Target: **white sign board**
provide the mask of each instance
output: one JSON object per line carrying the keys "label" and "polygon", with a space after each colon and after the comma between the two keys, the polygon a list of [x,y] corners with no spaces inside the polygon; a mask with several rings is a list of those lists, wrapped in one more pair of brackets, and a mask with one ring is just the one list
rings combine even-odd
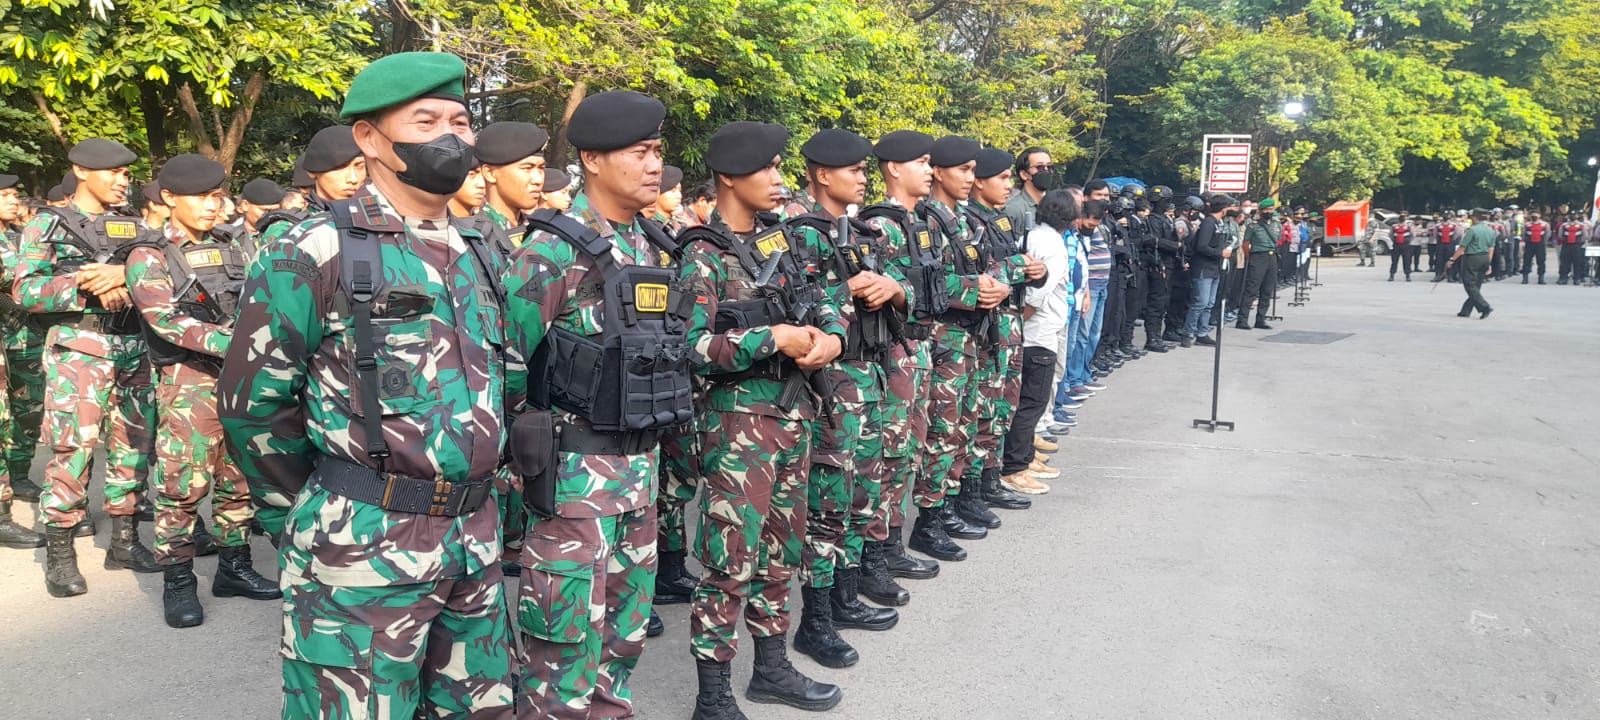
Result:
{"label": "white sign board", "polygon": [[1250,156],[1251,145],[1247,143],[1219,143],[1211,145],[1208,169],[1208,186],[1211,192],[1244,194],[1248,192],[1249,184]]}

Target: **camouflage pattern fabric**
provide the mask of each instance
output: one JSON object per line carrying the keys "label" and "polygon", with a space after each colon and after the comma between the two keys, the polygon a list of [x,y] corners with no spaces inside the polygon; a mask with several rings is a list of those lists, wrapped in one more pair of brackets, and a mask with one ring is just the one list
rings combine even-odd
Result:
{"label": "camouflage pattern fabric", "polygon": [[[890,527],[902,527],[905,520],[905,501],[920,472],[922,452],[926,444],[928,427],[928,400],[931,390],[931,343],[919,340],[909,340],[891,350],[891,367],[886,371],[884,400],[879,405],[883,451],[884,477],[878,502],[871,508],[872,518],[863,532],[870,538],[886,538]],[[888,257],[892,258],[888,273],[901,282],[907,296],[907,307],[914,305],[913,287],[905,280],[904,271],[909,264],[905,229],[881,216],[868,222],[884,234]],[[907,322],[921,324],[914,317]]]}
{"label": "camouflage pattern fabric", "polygon": [[0,340],[4,346],[6,357],[6,424],[0,427],[0,457],[6,465],[5,471],[9,477],[29,478],[42,423],[44,394],[42,359],[45,332],[38,322],[12,300],[9,290],[13,283],[13,271],[20,256],[19,250],[20,234],[0,230],[0,288],[6,288],[6,292],[0,293]]}
{"label": "camouflage pattern fabric", "polygon": [[884,496],[890,480],[888,466],[884,454],[884,403],[876,403],[863,408],[860,434],[855,443],[853,481],[849,499],[849,525],[845,536],[839,567],[859,568],[866,540],[881,541],[888,538],[887,522],[875,527],[874,520],[886,500]]}
{"label": "camouflage pattern fabric", "polygon": [[[529,518],[522,495],[521,478],[507,467],[500,467],[494,477],[500,494],[498,504],[502,520],[502,542],[506,555],[512,555],[520,548]],[[494,239],[500,246],[508,249],[517,247],[522,239],[523,227],[513,227],[510,219],[486,203],[479,212],[492,223],[492,227],[505,232]]]}
{"label": "camouflage pattern fabric", "polygon": [[[127,269],[128,286],[136,308],[154,335],[179,347],[215,359],[215,364],[182,363],[157,369],[158,384],[155,391],[158,419],[155,443],[162,481],[156,500],[154,553],[159,563],[172,564],[195,559],[192,537],[198,503],[211,492],[217,544],[235,548],[246,545],[248,524],[254,513],[245,479],[225,451],[216,402],[216,371],[231,339],[231,331],[219,325],[203,322],[185,313],[176,303],[176,289],[165,253],[156,247],[137,247],[129,253]],[[167,241],[181,247],[196,243],[171,223],[166,228]]]}
{"label": "camouflage pattern fabric", "polygon": [[[9,432],[13,422],[9,407],[9,395],[8,388],[0,387],[0,428],[0,432]],[[14,497],[9,467],[0,467],[0,504],[10,503]],[[5,369],[8,363],[6,350],[0,348],[0,386],[6,383],[9,376]]]}
{"label": "camouflage pattern fabric", "polygon": [[[919,507],[940,507],[947,497],[960,494],[959,482],[972,459],[972,446],[977,430],[975,373],[978,357],[977,341],[965,328],[955,323],[935,322],[933,326],[933,369],[928,409],[927,464],[914,489],[914,500]],[[955,256],[957,242],[965,243],[965,239],[971,232],[964,213],[953,211],[930,198],[930,205],[952,212],[955,219],[955,230],[960,238],[944,238],[941,251],[951,296],[950,308],[960,310],[977,309],[977,276],[958,276]]]}
{"label": "camouflage pattern fabric", "polygon": [[520,560],[522,567],[516,620],[521,642],[518,717],[563,719],[633,717],[632,694],[628,682],[643,652],[646,626],[652,606],[656,569],[656,517],[653,503],[639,509],[594,518],[534,518],[525,537]]}
{"label": "camouflage pattern fabric", "polygon": [[806,525],[804,562],[807,569],[806,585],[816,588],[832,587],[835,568],[845,567],[844,548],[856,482],[856,463],[867,407],[864,403],[846,403],[830,401],[831,410],[815,423],[812,434],[812,462],[807,495],[808,512]]}
{"label": "camouflage pattern fabric", "polygon": [[[107,457],[105,510],[112,516],[132,515],[147,477],[153,448],[154,408],[144,342],[138,335],[113,335],[68,324],[50,328],[42,361],[47,391],[41,432],[54,454],[46,469],[40,505],[41,520],[55,527],[69,527],[82,521],[87,505],[88,468],[93,453],[104,435]],[[43,212],[23,228],[11,297],[19,307],[33,313],[82,313],[86,316],[106,315],[104,308],[87,306],[78,290],[75,272],[67,272],[62,265],[92,260],[79,248],[62,242],[68,232]],[[71,207],[65,211],[88,214]]]}
{"label": "camouflage pattern fabric", "polygon": [[281,532],[279,562],[285,599],[284,717],[410,717],[425,702],[435,717],[511,717],[511,679],[500,556],[500,517],[494,497],[474,511],[457,517],[396,512],[332,493],[310,479],[317,458],[325,456],[415,478],[454,483],[489,482],[501,462],[505,390],[501,315],[485,274],[504,274],[493,252],[485,272],[457,229],[427,220],[408,225],[371,184],[358,192],[354,221],[377,239],[385,282],[373,304],[381,428],[392,454],[381,460],[368,456],[360,386],[355,376],[355,339],[350,304],[342,288],[339,233],[326,215],[313,217],[263,248],[247,273],[234,333],[217,386],[219,415],[231,450],[258,506],[277,509],[260,515],[268,532]]}
{"label": "camouflage pattern fabric", "polygon": [[664,433],[661,440],[661,469],[657,504],[658,512],[658,549],[662,552],[678,552],[687,550],[686,509],[702,482],[702,448],[697,419],[695,423],[672,429]]}
{"label": "camouflage pattern fabric", "polygon": [[[973,458],[967,475],[980,475],[984,469],[999,467],[1003,441],[1020,400],[1022,367],[1023,321],[1021,308],[1009,304],[994,312],[993,317],[999,331],[1000,345],[994,352],[981,358],[975,382],[978,390],[978,421]],[[998,280],[1015,288],[1029,282],[1025,272],[1026,261],[1020,253],[1008,257],[992,258],[988,269]],[[978,213],[997,217],[1002,212],[973,201],[970,206]]]}
{"label": "camouflage pattern fabric", "polygon": [[323,584],[306,577],[286,579],[281,653],[283,660],[284,720],[411,720],[415,718],[446,718],[468,720],[510,720],[515,717],[509,629],[500,567],[493,565],[463,577],[403,585],[346,587]]}
{"label": "camouflage pattern fabric", "polygon": [[706,436],[718,440],[707,445],[696,557],[707,570],[693,595],[690,618],[692,655],[698,659],[728,662],[735,657],[738,623],[741,615],[754,637],[784,636],[789,628],[789,582],[803,560],[807,518],[806,509],[807,475],[811,468],[810,423],[782,420],[754,414],[713,412],[706,415]]}

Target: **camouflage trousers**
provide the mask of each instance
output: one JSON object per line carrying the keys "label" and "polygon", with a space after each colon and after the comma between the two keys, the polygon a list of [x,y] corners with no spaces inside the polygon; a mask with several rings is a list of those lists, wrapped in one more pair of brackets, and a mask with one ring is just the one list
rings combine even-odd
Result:
{"label": "camouflage trousers", "polygon": [[888,373],[887,392],[877,414],[882,430],[883,455],[882,487],[878,501],[870,510],[872,518],[864,532],[869,538],[886,538],[890,527],[903,527],[906,519],[906,500],[922,469],[921,450],[926,445],[928,429],[927,400],[931,391],[931,365],[928,342],[912,341],[911,352],[895,349],[895,368]]}
{"label": "camouflage trousers", "polygon": [[803,563],[807,570],[804,583],[813,588],[832,588],[834,569],[843,567],[845,538],[849,527],[856,472],[855,451],[861,441],[867,407],[864,403],[832,402],[828,412],[823,414],[812,427],[810,471],[806,489],[807,507]]}
{"label": "camouflage trousers", "polygon": [[843,552],[839,565],[845,568],[856,568],[860,566],[866,540],[881,541],[888,538],[886,523],[874,530],[874,519],[879,507],[884,504],[887,466],[884,454],[882,403],[877,403],[865,408],[862,429],[854,451],[850,501],[849,523],[842,548]]}
{"label": "camouflage trousers", "polygon": [[54,454],[46,469],[40,505],[41,520],[52,527],[71,527],[82,521],[87,509],[87,487],[93,450],[104,440],[107,455],[105,506],[107,514],[117,516],[134,515],[139,494],[144,491],[153,449],[154,407],[149,364],[144,354],[123,354],[114,358],[98,357],[53,344],[45,350],[42,363],[47,391],[42,435]]}
{"label": "camouflage trousers", "polygon": [[507,467],[499,467],[496,472],[493,481],[497,491],[498,507],[502,524],[502,537],[503,557],[509,557],[519,551],[525,534],[529,515],[523,498],[521,477]]}
{"label": "camouflage trousers", "polygon": [[658,519],[658,552],[681,552],[687,550],[686,510],[689,503],[694,497],[702,477],[702,447],[700,435],[692,424],[668,432],[661,438],[660,453],[660,491],[657,497]]}
{"label": "camouflage trousers", "polygon": [[[8,437],[13,423],[10,408],[8,385],[9,380],[7,351],[0,349],[0,438]],[[14,497],[10,479],[9,464],[4,467],[0,467],[0,503],[10,503]]]}
{"label": "camouflage trousers", "polygon": [[979,368],[974,380],[977,389],[976,398],[978,420],[972,460],[966,475],[980,475],[986,468],[999,468],[1003,441],[1020,400],[1023,352],[1019,342],[1016,346],[1002,344],[993,355],[984,354],[978,360]]}
{"label": "camouflage trousers", "polygon": [[418,718],[511,720],[514,716],[510,639],[501,567],[493,562],[475,575],[427,583],[370,587],[338,587],[288,575],[283,576],[285,598],[281,655],[285,720],[411,720]]}
{"label": "camouflage trousers", "polygon": [[631,693],[628,683],[644,647],[645,631],[652,604],[656,569],[656,512],[654,504],[619,515],[593,518],[534,518],[522,547],[517,621],[521,643],[521,676],[517,716],[523,718],[624,718],[633,716]]}
{"label": "camouflage trousers", "polygon": [[0,491],[0,501],[11,500],[9,478],[26,478],[30,476],[39,436],[43,413],[44,385],[41,363],[43,349],[41,345],[6,347],[4,355],[3,383],[6,397],[1,401],[6,405],[5,425],[0,426],[0,443],[3,447],[5,481]]}
{"label": "camouflage trousers", "polygon": [[974,378],[977,358],[961,350],[942,350],[935,358],[928,410],[928,430],[924,473],[918,477],[914,491],[914,501],[920,507],[927,508],[943,506],[947,496],[959,495],[959,481],[971,461],[974,437],[977,431],[977,389]]}
{"label": "camouflage trousers", "polygon": [[217,412],[216,377],[211,370],[182,364],[159,368],[156,395],[159,417],[155,446],[161,470],[161,486],[155,500],[156,512],[153,552],[161,564],[174,564],[195,559],[192,537],[199,502],[210,491],[216,544],[227,547],[245,546],[249,521],[253,516],[249,490],[243,475],[227,453]]}
{"label": "camouflage trousers", "polygon": [[728,663],[736,655],[737,627],[741,614],[753,637],[784,636],[789,628],[789,583],[810,547],[802,548],[807,539],[806,487],[813,466],[811,423],[745,413],[710,412],[705,419],[706,454],[703,461],[704,480],[696,556],[705,568],[704,578],[694,592],[691,609],[691,653],[695,658]]}

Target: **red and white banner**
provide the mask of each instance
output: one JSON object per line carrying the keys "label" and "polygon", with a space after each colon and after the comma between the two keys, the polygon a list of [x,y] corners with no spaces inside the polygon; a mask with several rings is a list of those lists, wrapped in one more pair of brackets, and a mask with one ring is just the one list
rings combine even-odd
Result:
{"label": "red and white banner", "polygon": [[1242,195],[1249,192],[1251,151],[1252,147],[1249,135],[1206,135],[1203,139],[1203,148],[1201,190],[1216,193]]}

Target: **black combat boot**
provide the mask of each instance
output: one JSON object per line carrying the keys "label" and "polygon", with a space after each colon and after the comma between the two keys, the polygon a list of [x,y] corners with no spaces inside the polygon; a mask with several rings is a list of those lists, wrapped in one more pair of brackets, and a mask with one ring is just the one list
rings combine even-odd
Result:
{"label": "black combat boot", "polygon": [[984,528],[995,529],[1001,526],[1002,520],[990,510],[984,501],[980,489],[981,481],[978,475],[968,473],[961,478],[961,494],[954,499],[955,513],[962,519],[974,525]]}
{"label": "black combat boot", "polygon": [[938,576],[940,568],[935,560],[925,560],[906,554],[902,527],[890,527],[888,539],[883,545],[884,560],[892,577],[910,579],[931,579]]}
{"label": "black combat boot", "polygon": [[837,705],[843,697],[839,686],[814,681],[798,671],[787,658],[784,637],[780,636],[755,637],[755,658],[752,678],[745,696],[754,703],[781,704],[808,711],[825,711]]}
{"label": "black combat boot", "polygon": [[802,588],[803,605],[801,621],[794,634],[794,645],[796,650],[810,657],[825,667],[840,668],[852,666],[859,661],[859,654],[838,633],[833,623],[829,588],[814,588],[804,584]]}
{"label": "black combat boot", "polygon": [[1001,483],[1001,468],[986,468],[982,474],[979,495],[989,507],[1001,509],[1018,510],[1031,508],[1031,500],[1022,494],[1016,493],[1004,487]]}
{"label": "black combat boot", "polygon": [[920,508],[916,519],[911,537],[908,543],[909,547],[939,560],[955,562],[964,561],[967,555],[965,550],[952,541],[945,529],[939,508]]}
{"label": "black combat boot", "polygon": [[149,522],[154,522],[155,518],[155,507],[144,493],[139,493],[137,496],[136,511],[134,516],[138,521]]}
{"label": "black combat boot", "polygon": [[1545,277],[1542,273],[1538,276],[1537,285],[1546,285]]}
{"label": "black combat boot", "polygon": [[947,497],[945,504],[935,510],[939,513],[943,528],[946,534],[953,539],[972,540],[980,540],[986,538],[988,534],[988,530],[982,526],[969,522],[954,510],[961,499],[959,495],[954,497]]}
{"label": "black combat boot", "polygon": [[888,631],[898,623],[898,612],[889,608],[877,608],[862,602],[858,595],[859,568],[836,568],[834,574],[834,585],[830,593],[831,611],[835,627],[839,629],[854,629],[874,631]]}
{"label": "black combat boot", "polygon": [[136,518],[131,516],[112,516],[112,532],[104,563],[105,569],[112,570],[130,569],[139,573],[154,573],[161,572],[162,568],[154,559],[150,549],[143,545],[139,538]]}
{"label": "black combat boot", "polygon": [[904,606],[910,602],[910,592],[896,583],[885,558],[885,542],[867,540],[864,545],[858,579],[860,593],[877,604],[889,606]]}
{"label": "black combat boot", "polygon": [[1252,329],[1269,330],[1274,328],[1266,322],[1264,315],[1258,315]]}
{"label": "black combat boot", "polygon": [[85,510],[84,517],[79,523],[72,528],[75,537],[94,537],[96,533],[96,525],[92,514],[87,510]]}
{"label": "black combat boot", "polygon": [[253,568],[249,546],[220,547],[218,566],[213,585],[213,595],[217,597],[243,597],[251,599],[264,600],[281,599],[282,595],[278,585],[262,576]]}
{"label": "black combat boot", "polygon": [[692,720],[749,720],[739,708],[732,692],[730,678],[730,663],[696,659],[696,666],[699,690],[697,694]]}
{"label": "black combat boot", "polygon": [[0,547],[5,547],[21,549],[30,549],[44,546],[46,542],[44,537],[14,522],[11,512],[11,500],[0,504]]}
{"label": "black combat boot", "polygon": [[185,561],[180,563],[164,566],[163,599],[165,623],[173,628],[185,628],[201,625],[204,620],[204,611],[197,594],[197,579],[193,571],[193,561]]}
{"label": "black combat boot", "polygon": [[654,603],[658,605],[684,604],[689,602],[697,585],[697,581],[688,571],[685,564],[686,552],[682,550],[660,551]]}
{"label": "black combat boot", "polygon": [[665,628],[664,623],[656,611],[652,609],[650,616],[647,622],[646,637],[651,638],[660,636],[665,633]]}
{"label": "black combat boot", "polygon": [[215,543],[215,538],[206,526],[202,518],[196,515],[191,537],[191,541],[195,549],[196,556],[210,556],[218,554],[219,546]]}
{"label": "black combat boot", "polygon": [[1525,285],[1529,284],[1529,273],[1522,273],[1522,280],[1521,284]]}
{"label": "black combat boot", "polygon": [[14,475],[12,481],[13,498],[30,503],[39,503],[42,493],[42,488],[27,477]]}
{"label": "black combat boot", "polygon": [[62,528],[46,526],[47,547],[45,575],[47,589],[50,595],[57,597],[69,597],[84,594],[86,590],[86,581],[79,571],[74,544],[73,528]]}

